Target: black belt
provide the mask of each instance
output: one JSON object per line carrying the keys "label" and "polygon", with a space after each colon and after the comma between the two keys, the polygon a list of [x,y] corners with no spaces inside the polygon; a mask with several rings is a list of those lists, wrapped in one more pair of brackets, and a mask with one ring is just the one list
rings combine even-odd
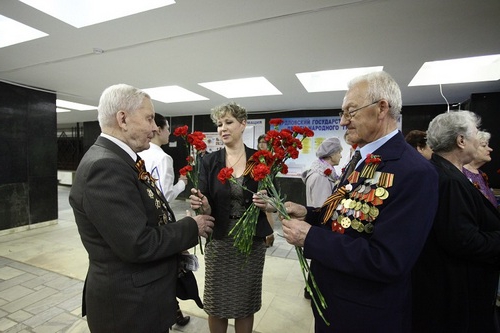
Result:
{"label": "black belt", "polygon": [[234,215],[229,215],[229,219],[240,219],[241,217],[242,216]]}

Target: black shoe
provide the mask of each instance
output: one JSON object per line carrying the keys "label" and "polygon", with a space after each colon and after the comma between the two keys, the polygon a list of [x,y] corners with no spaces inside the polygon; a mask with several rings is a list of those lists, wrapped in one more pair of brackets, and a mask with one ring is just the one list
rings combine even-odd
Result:
{"label": "black shoe", "polygon": [[176,324],[180,326],[184,326],[188,324],[190,320],[190,316],[184,316],[180,310],[177,310],[177,313]]}
{"label": "black shoe", "polygon": [[308,289],[304,289],[304,298],[310,300],[311,300],[311,296],[307,290]]}

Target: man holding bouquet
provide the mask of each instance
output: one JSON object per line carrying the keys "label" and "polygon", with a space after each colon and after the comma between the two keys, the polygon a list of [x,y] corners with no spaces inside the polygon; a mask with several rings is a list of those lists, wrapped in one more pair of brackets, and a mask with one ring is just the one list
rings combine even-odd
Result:
{"label": "man holding bouquet", "polygon": [[321,207],[306,207],[290,202],[284,204],[292,219],[282,221],[285,238],[291,244],[303,247],[305,257],[311,259],[311,270],[318,288],[326,299],[327,307],[323,313],[327,321],[319,317],[317,310],[313,307],[315,318],[315,332],[373,332],[393,333],[409,332],[411,324],[411,293],[410,272],[421,251],[431,227],[437,207],[437,174],[433,167],[414,149],[406,143],[397,126],[402,104],[400,89],[391,76],[384,72],[377,72],[354,78],[350,83],[342,105],[341,125],[347,127],[347,135],[357,146],[362,159],[352,163],[355,170],[345,175],[333,193]]}

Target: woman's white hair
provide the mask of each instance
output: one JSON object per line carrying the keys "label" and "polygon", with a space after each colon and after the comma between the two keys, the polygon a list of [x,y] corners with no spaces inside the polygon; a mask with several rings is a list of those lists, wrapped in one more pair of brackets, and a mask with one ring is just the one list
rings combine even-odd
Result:
{"label": "woman's white hair", "polygon": [[437,116],[431,121],[427,130],[427,142],[434,153],[445,152],[450,152],[456,148],[456,140],[459,135],[463,135],[467,138],[469,138],[473,135],[473,131],[480,126],[480,117],[474,113],[469,111],[464,110],[462,111],[453,111],[444,113]]}

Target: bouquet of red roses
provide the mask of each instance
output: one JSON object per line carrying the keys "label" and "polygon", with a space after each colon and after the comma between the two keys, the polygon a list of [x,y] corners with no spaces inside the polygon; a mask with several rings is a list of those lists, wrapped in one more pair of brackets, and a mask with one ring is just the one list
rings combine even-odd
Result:
{"label": "bouquet of red roses", "polygon": [[[296,159],[299,155],[299,150],[302,149],[302,142],[305,138],[314,136],[314,132],[307,127],[293,126],[292,130],[286,129],[278,130],[279,126],[283,121],[282,119],[270,119],[270,125],[275,127],[266,133],[265,139],[268,143],[269,150],[261,150],[252,155],[247,162],[246,168],[244,174],[249,174],[254,180],[259,182],[258,189],[258,196],[260,191],[265,190],[270,194],[262,197],[277,210],[280,215],[288,219],[290,218],[284,206],[283,198],[274,185],[274,179],[278,173],[287,174],[288,168],[285,163],[289,158]],[[259,208],[252,203],[229,233],[234,239],[234,245],[242,253],[246,255],[250,253],[260,210]],[[312,286],[310,286],[307,277],[309,270],[309,265],[303,254],[303,248],[295,246],[308,292],[312,295],[312,299],[319,313],[326,322],[321,310],[326,308],[326,303],[316,284],[314,277],[310,274]],[[251,191],[247,188],[239,184],[232,175],[233,169],[227,167],[222,169],[218,175],[218,179],[223,183],[228,180],[243,187],[244,190]],[[317,293],[311,292],[313,287]]]}
{"label": "bouquet of red roses", "polygon": [[[186,176],[192,183],[194,188],[198,188],[198,177],[201,165],[201,164],[197,158],[198,152],[206,149],[207,147],[205,142],[203,141],[205,137],[205,133],[198,131],[193,131],[192,133],[188,133],[188,126],[184,125],[175,129],[173,135],[184,139],[188,155],[186,159],[187,165],[180,169],[179,172],[181,175]],[[203,254],[203,250],[201,241],[201,237],[199,237],[199,241],[201,254]],[[200,213],[196,211],[197,214]]]}

